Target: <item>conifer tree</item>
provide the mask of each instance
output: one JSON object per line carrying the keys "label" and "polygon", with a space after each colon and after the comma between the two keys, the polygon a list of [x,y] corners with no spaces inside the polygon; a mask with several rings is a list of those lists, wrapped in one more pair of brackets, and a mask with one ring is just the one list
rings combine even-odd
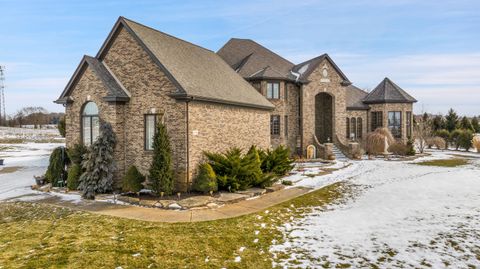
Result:
{"label": "conifer tree", "polygon": [[452,109],[451,108],[445,118],[446,120],[446,129],[450,132],[451,132],[457,128],[457,125],[459,120],[458,116],[454,110]]}
{"label": "conifer tree", "polygon": [[165,125],[161,123],[158,123],[157,126],[153,141],[153,158],[151,166],[149,172],[149,176],[150,186],[152,190],[158,194],[164,193],[166,195],[170,195],[173,191],[174,187],[173,182],[173,176],[171,156],[171,151],[169,139]]}
{"label": "conifer tree", "polygon": [[110,124],[103,121],[100,126],[100,135],[90,148],[81,166],[85,169],[85,171],[80,178],[80,183],[78,188],[82,191],[82,197],[86,199],[94,199],[96,193],[104,193],[112,190],[113,182],[113,175],[116,170],[116,166],[113,155],[116,142],[116,137]]}
{"label": "conifer tree", "polygon": [[466,116],[462,117],[462,118],[460,122],[460,128],[466,130],[474,131],[474,129],[469,119]]}
{"label": "conifer tree", "polygon": [[475,132],[478,133],[480,133],[480,124],[478,118],[479,117],[473,117],[471,122]]}

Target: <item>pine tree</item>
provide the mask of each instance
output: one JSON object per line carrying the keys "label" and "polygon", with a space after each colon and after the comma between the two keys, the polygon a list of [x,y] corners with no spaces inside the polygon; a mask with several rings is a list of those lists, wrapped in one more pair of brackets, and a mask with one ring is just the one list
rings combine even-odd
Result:
{"label": "pine tree", "polygon": [[480,124],[478,118],[479,117],[473,117],[471,122],[475,132],[478,133],[480,133]]}
{"label": "pine tree", "polygon": [[460,122],[460,128],[466,130],[474,131],[474,129],[469,119],[466,116],[462,117],[462,118]]}
{"label": "pine tree", "polygon": [[153,149],[153,158],[151,166],[149,172],[149,176],[150,186],[152,190],[158,194],[162,193],[169,195],[172,193],[174,188],[173,183],[173,176],[171,156],[171,151],[169,139],[165,125],[159,122],[154,136]]}
{"label": "pine tree", "polygon": [[104,193],[112,190],[113,182],[113,175],[116,170],[116,166],[113,155],[116,142],[116,137],[110,124],[102,121],[100,128],[100,134],[87,153],[83,162],[82,161],[82,166],[85,170],[80,179],[79,189],[82,191],[82,197],[86,199],[94,199],[96,193]]}
{"label": "pine tree", "polygon": [[143,183],[145,180],[145,176],[141,174],[135,166],[131,166],[127,171],[127,172],[122,181],[122,190],[125,192],[131,192],[138,193],[143,187]]}
{"label": "pine tree", "polygon": [[432,127],[434,131],[438,131],[439,130],[444,129],[446,128],[445,124],[446,125],[444,117],[442,115],[438,115],[436,116],[435,116],[432,122]]}
{"label": "pine tree", "polygon": [[450,132],[451,132],[456,129],[459,119],[457,113],[452,109],[451,108],[445,118],[446,120],[446,129]]}

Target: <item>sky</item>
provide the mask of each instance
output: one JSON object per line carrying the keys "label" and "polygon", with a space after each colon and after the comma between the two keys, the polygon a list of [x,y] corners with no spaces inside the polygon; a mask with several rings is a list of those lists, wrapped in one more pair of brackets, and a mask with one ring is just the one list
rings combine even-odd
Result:
{"label": "sky", "polygon": [[396,0],[380,1],[358,0],[327,1],[309,0],[285,1],[239,0],[205,1],[150,1],[144,0],[130,1],[88,0],[76,1],[0,0],[0,64],[6,67],[5,93],[7,114],[11,114],[25,106],[42,106],[53,112],[64,112],[63,106],[52,103],[63,90],[84,54],[95,56],[119,16],[125,17],[215,51],[232,37],[253,39],[296,64],[327,52],[353,83],[362,89],[371,90],[385,77],[389,77],[418,100],[414,112],[445,113],[452,107],[461,115],[480,115],[480,1],[476,0]]}

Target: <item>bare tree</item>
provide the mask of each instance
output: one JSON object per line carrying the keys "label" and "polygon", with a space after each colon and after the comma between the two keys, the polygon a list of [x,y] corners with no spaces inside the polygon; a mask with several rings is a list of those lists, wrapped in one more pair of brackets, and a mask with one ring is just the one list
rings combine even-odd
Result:
{"label": "bare tree", "polygon": [[418,117],[414,125],[414,136],[416,143],[418,149],[420,153],[424,153],[424,149],[426,148],[428,143],[426,142],[431,138],[432,138],[433,133],[431,125],[429,121],[428,117]]}

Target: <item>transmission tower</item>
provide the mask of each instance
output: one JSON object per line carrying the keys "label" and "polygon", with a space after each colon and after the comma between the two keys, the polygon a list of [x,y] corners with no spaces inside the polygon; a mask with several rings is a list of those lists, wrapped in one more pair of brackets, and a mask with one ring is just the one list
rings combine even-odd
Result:
{"label": "transmission tower", "polygon": [[5,80],[5,76],[4,71],[5,73],[5,68],[4,66],[0,66],[0,125],[5,125],[6,121],[5,102],[5,94],[4,96],[5,86],[4,82]]}

